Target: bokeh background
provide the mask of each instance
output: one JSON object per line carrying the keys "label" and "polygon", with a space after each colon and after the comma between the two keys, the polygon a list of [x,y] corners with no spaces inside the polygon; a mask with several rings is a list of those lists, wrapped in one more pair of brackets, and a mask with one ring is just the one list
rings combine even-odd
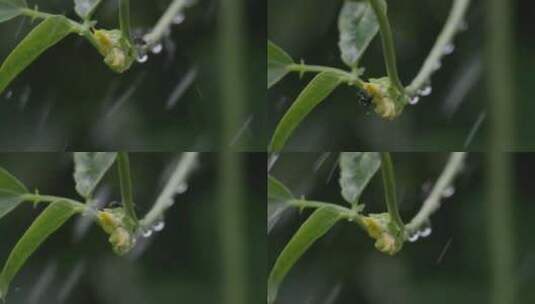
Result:
{"label": "bokeh background", "polygon": [[[240,203],[241,230],[231,237],[240,241],[240,246],[233,248],[221,245],[225,229],[221,218],[229,214],[224,210],[234,203],[222,200],[220,193],[221,154],[200,154],[199,165],[189,178],[187,191],[176,196],[175,203],[165,214],[165,229],[147,238],[139,238],[137,247],[127,256],[119,257],[114,255],[107,240],[108,236],[97,226],[79,216],[73,217],[37,250],[13,281],[7,300],[8,304],[55,303],[105,304],[136,303],[223,303],[226,273],[224,247],[227,253],[243,257],[236,269],[246,269],[245,283],[236,292],[245,294],[245,303],[262,303],[265,298],[266,258],[267,250],[265,241],[266,187],[265,169],[266,159],[264,154],[239,154],[244,179],[236,180],[235,187],[241,189],[246,200]],[[72,155],[68,153],[33,153],[11,154],[1,153],[0,165],[24,182],[30,190],[39,189],[40,193],[77,198],[72,177]],[[139,214],[143,215],[152,205],[161,191],[173,162],[179,154],[151,153],[130,153],[135,203]],[[30,204],[25,203],[0,220],[0,260],[2,265],[18,239],[41,211],[42,207],[33,208]],[[97,190],[96,198],[103,202],[120,201],[120,195],[116,168],[112,167]]]}
{"label": "bokeh background", "polygon": [[[243,22],[238,34],[243,46],[241,64],[244,68],[242,75],[247,81],[245,94],[246,104],[232,139],[221,143],[222,106],[220,80],[227,72],[221,68],[222,31],[219,0],[199,0],[190,8],[186,9],[184,22],[172,27],[170,36],[163,41],[163,51],[157,55],[150,55],[147,62],[135,65],[123,75],[114,74],[103,63],[102,58],[89,43],[79,37],[72,35],[48,51],[18,77],[0,97],[0,141],[2,150],[19,151],[108,150],[165,151],[180,150],[213,151],[228,145],[243,151],[264,151],[266,146],[265,123],[265,40],[266,24],[265,1],[239,0],[234,3],[243,6]],[[132,25],[136,34],[141,35],[154,26],[169,4],[169,0],[131,1]],[[0,25],[0,60],[2,61],[31,28],[29,18],[17,18]],[[75,19],[73,0],[28,0],[30,6],[38,5],[41,11],[64,14]],[[96,15],[99,27],[117,28],[117,0],[104,1]]]}
{"label": "bokeh background", "polygon": [[[310,248],[289,272],[279,291],[278,304],[303,303],[311,304],[388,303],[410,304],[431,303],[505,303],[492,298],[492,278],[493,268],[491,260],[491,244],[496,238],[489,233],[489,208],[493,207],[486,195],[486,181],[488,177],[486,154],[474,153],[468,155],[464,169],[455,182],[452,195],[442,200],[442,208],[431,217],[432,234],[413,243],[407,242],[401,252],[392,258],[377,251],[373,246],[374,241],[356,224],[341,221]],[[506,282],[517,286],[517,297],[514,303],[532,303],[535,299],[532,283],[535,278],[535,246],[532,241],[531,223],[535,208],[532,199],[535,193],[532,186],[535,181],[532,173],[535,166],[535,154],[513,154],[513,200],[507,203],[513,211],[513,233],[512,248],[514,252],[513,274]],[[285,183],[297,197],[302,195],[308,199],[344,204],[338,183],[339,173],[336,162],[338,153],[282,153],[272,167],[270,174]],[[448,153],[393,153],[401,217],[407,221],[415,215],[443,168],[448,158]],[[271,270],[277,256],[310,213],[291,210],[283,214],[269,234],[268,241],[268,266]],[[371,181],[362,198],[368,212],[384,212],[385,208],[380,172]],[[507,222],[504,215],[502,222]]]}
{"label": "bokeh background", "polygon": [[[360,105],[355,88],[341,86],[313,111],[296,130],[285,147],[289,151],[411,151],[482,150],[487,129],[485,88],[482,81],[483,69],[484,31],[484,8],[481,1],[472,1],[464,28],[455,38],[453,53],[443,58],[441,68],[432,78],[432,95],[421,98],[417,106],[407,106],[402,116],[391,122],[380,119],[373,111]],[[299,0],[291,1],[273,0],[268,2],[268,38],[283,48],[296,60],[304,59],[305,63],[345,68],[339,57],[337,19],[343,1],[321,1]],[[388,1],[388,10],[397,52],[398,68],[402,82],[407,85],[416,74],[433,45],[448,15],[452,1]],[[301,91],[313,76],[307,74],[301,80],[294,72],[268,91],[269,121],[270,137],[276,125]],[[386,75],[379,34],[373,41],[361,61],[366,70],[364,77],[378,78]],[[519,96],[525,114],[534,113],[533,104],[523,96]],[[523,132],[520,143],[529,143],[531,136]],[[530,92],[526,87],[523,92]]]}

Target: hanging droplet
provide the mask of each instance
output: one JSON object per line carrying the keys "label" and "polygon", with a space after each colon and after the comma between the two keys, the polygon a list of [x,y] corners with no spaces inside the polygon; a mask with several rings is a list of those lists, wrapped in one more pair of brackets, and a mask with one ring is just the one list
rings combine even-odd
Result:
{"label": "hanging droplet", "polygon": [[9,99],[13,96],[13,92],[14,91],[10,90],[5,94],[5,98],[8,99]]}
{"label": "hanging droplet", "polygon": [[450,55],[455,49],[455,47],[453,43],[448,43],[450,44],[446,44],[446,45],[443,49],[443,55]]}
{"label": "hanging droplet", "polygon": [[417,95],[413,96],[411,99],[410,97],[409,104],[414,105],[415,105],[419,102],[420,98],[420,96]]}
{"label": "hanging droplet", "polygon": [[424,229],[419,232],[419,236],[420,236],[424,238],[430,236],[432,232],[432,228],[429,226],[430,227],[425,227]]}
{"label": "hanging droplet", "polygon": [[153,231],[150,229],[146,229],[148,230],[144,230],[142,233],[142,234],[144,238],[148,238],[152,235]]}
{"label": "hanging droplet", "polygon": [[188,189],[188,184],[186,183],[182,183],[178,185],[176,191],[179,194],[181,194],[187,191]]}
{"label": "hanging droplet", "polygon": [[153,54],[157,54],[161,53],[162,49],[163,49],[163,45],[160,43],[159,43],[155,45],[151,48],[151,50]]}
{"label": "hanging droplet", "polygon": [[155,232],[159,232],[163,230],[165,227],[165,223],[164,221],[160,221],[155,224],[154,225],[152,228]]}
{"label": "hanging droplet", "polygon": [[185,19],[185,15],[183,13],[179,13],[173,18],[172,22],[176,25],[182,23]]}
{"label": "hanging droplet", "polygon": [[416,242],[419,238],[419,233],[417,232],[415,233],[411,233],[408,238],[409,242]]}
{"label": "hanging droplet", "polygon": [[148,55],[146,54],[141,54],[137,56],[137,60],[139,63],[143,63],[147,62],[148,58]]}
{"label": "hanging droplet", "polygon": [[452,196],[455,192],[455,188],[452,186],[450,186],[445,189],[444,190],[442,193],[442,197],[444,198],[448,198]]}
{"label": "hanging droplet", "polygon": [[432,93],[432,89],[431,85],[428,85],[424,87],[418,91],[418,95],[422,96],[423,97],[428,96]]}

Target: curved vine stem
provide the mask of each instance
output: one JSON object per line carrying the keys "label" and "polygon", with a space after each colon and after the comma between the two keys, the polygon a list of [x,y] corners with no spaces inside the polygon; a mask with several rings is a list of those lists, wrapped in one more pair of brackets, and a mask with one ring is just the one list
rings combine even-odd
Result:
{"label": "curved vine stem", "polygon": [[123,37],[127,38],[128,42],[132,42],[131,35],[131,31],[130,10],[130,4],[129,0],[120,0],[119,5],[119,15],[120,27]]}
{"label": "curved vine stem", "polygon": [[391,158],[390,153],[386,152],[381,152],[381,162],[382,160],[381,168],[384,186],[385,194],[385,199],[387,207],[388,212],[391,218],[401,231],[404,229],[404,225],[398,210],[397,202],[397,198],[395,180],[395,176]]}
{"label": "curved vine stem", "polygon": [[471,0],[454,0],[450,13],[444,26],[433,47],[417,75],[407,88],[407,93],[410,95],[414,95],[424,86],[429,82],[432,75],[440,64],[440,60],[445,54],[444,49],[452,43],[453,38],[460,28]]}
{"label": "curved vine stem", "polygon": [[146,51],[155,45],[161,40],[168,30],[176,16],[182,13],[183,10],[191,4],[192,0],[173,0],[173,1],[159,20],[151,32],[145,35],[143,38],[146,44],[143,48],[143,51]]}
{"label": "curved vine stem", "polygon": [[364,85],[363,81],[355,74],[350,73],[341,69],[336,68],[332,67],[317,65],[308,65],[302,63],[298,64],[292,64],[285,67],[291,72],[296,72],[301,74],[309,72],[310,73],[317,73],[328,72],[336,74],[341,76],[342,80],[350,85],[356,85],[357,87],[362,89]]}
{"label": "curved vine stem", "polygon": [[405,228],[409,233],[417,231],[430,217],[440,206],[444,191],[452,184],[455,178],[462,169],[466,155],[466,152],[453,152],[450,157],[443,171],[434,186],[430,194],[423,204],[419,211]]}
{"label": "curved vine stem", "polygon": [[130,168],[128,153],[126,152],[118,152],[117,156],[118,168],[120,183],[122,202],[127,213],[137,224],[137,217],[135,212],[132,191],[132,186]]}
{"label": "curved vine stem", "polygon": [[391,28],[389,21],[387,16],[386,9],[378,0],[368,0],[377,17],[381,34],[382,43],[383,49],[383,53],[387,71],[388,76],[393,86],[400,92],[404,92],[405,90],[399,78],[397,67],[396,59],[396,55]]}
{"label": "curved vine stem", "polygon": [[155,223],[162,218],[166,210],[173,205],[174,196],[177,192],[177,188],[181,185],[185,185],[190,174],[197,165],[199,156],[197,152],[184,152],[177,163],[174,171],[151,209],[140,222],[140,225],[145,228],[149,228]]}

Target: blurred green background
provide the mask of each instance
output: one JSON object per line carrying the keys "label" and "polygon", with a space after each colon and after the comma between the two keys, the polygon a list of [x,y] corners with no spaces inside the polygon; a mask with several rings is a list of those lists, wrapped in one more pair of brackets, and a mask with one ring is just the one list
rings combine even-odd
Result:
{"label": "blurred green background", "polygon": [[[442,208],[431,217],[432,234],[413,243],[407,242],[401,252],[393,257],[382,254],[373,247],[374,242],[356,223],[340,222],[308,250],[289,273],[281,287],[277,304],[293,304],[406,303],[490,303],[492,268],[490,259],[487,210],[490,206],[485,194],[485,183],[488,168],[484,160],[485,154],[471,153],[461,174],[456,180],[453,195],[443,199]],[[535,168],[535,154],[514,154],[514,201],[508,202],[514,213],[513,229],[516,255],[513,267],[514,276],[512,280],[518,285],[518,296],[515,303],[533,303],[535,299],[532,283],[535,279],[535,246],[532,241],[531,225],[535,207],[532,201],[535,178],[532,173]],[[308,199],[344,204],[338,184],[339,172],[336,162],[338,153],[282,153],[273,166],[270,173],[289,187],[296,196],[304,196]],[[448,153],[392,153],[395,168],[401,216],[406,222],[416,214],[449,157]],[[311,212],[286,211],[272,229],[268,239],[268,266],[270,270],[279,253]],[[372,180],[363,197],[367,212],[384,212],[385,208],[381,177],[379,172]]]}
{"label": "blurred green background", "polygon": [[[484,9],[481,1],[472,1],[466,21],[466,30],[461,31],[455,38],[455,51],[442,59],[442,67],[432,78],[432,95],[421,98],[417,106],[407,106],[402,116],[391,122],[380,119],[373,111],[362,106],[358,101],[356,89],[342,86],[336,90],[305,119],[290,139],[286,147],[288,151],[428,151],[461,150],[465,147],[470,150],[478,151],[483,149],[486,126],[486,106],[485,89],[482,83],[482,54],[485,42],[483,35]],[[345,68],[339,57],[337,19],[343,1],[321,1],[299,0],[291,1],[273,0],[268,2],[268,38],[283,48],[296,60],[304,59],[306,64],[317,64]],[[448,15],[452,1],[388,1],[388,11],[395,41],[400,77],[406,86],[416,74],[433,45]],[[293,73],[268,91],[270,137],[276,125],[312,76],[307,75],[301,79]],[[386,75],[380,39],[377,35],[361,61],[366,70],[364,77],[378,78]],[[534,113],[533,105],[526,100],[525,105],[524,113]],[[532,142],[529,135],[524,134],[519,142],[526,143]],[[470,133],[475,129],[475,135],[472,140],[468,140]],[[479,119],[482,128],[475,128]]]}
{"label": "blurred green background", "polygon": [[[220,47],[219,0],[197,0],[195,5],[185,10],[185,21],[172,27],[170,36],[164,40],[162,53],[151,56],[147,62],[135,65],[123,75],[116,75],[103,64],[103,59],[88,42],[74,35],[49,50],[17,78],[0,97],[0,145],[4,151],[122,150],[153,151],[187,150],[206,151],[220,150],[220,135],[222,113],[219,80],[225,72],[220,69]],[[235,137],[230,144],[238,146],[245,151],[264,151],[266,146],[265,123],[265,42],[266,23],[265,1],[244,0],[239,2],[244,8],[243,61],[247,81],[246,108]],[[137,36],[145,33],[157,22],[171,0],[142,1],[134,0],[131,3],[132,25]],[[0,60],[2,61],[31,28],[29,18],[17,18],[0,25]],[[41,11],[64,14],[74,19],[74,0],[27,0],[30,6],[38,5]],[[117,0],[104,1],[96,16],[100,27],[117,28]]]}
{"label": "blurred green background", "polygon": [[[34,254],[13,281],[7,300],[7,304],[56,303],[94,303],[222,303],[221,298],[224,274],[222,270],[224,257],[221,247],[221,209],[229,204],[219,199],[218,184],[220,154],[207,153],[200,155],[199,165],[189,178],[187,192],[176,196],[175,203],[166,213],[164,230],[145,239],[139,239],[137,246],[129,255],[120,258],[114,255],[107,240],[108,236],[98,226],[82,221],[83,217],[75,217],[45,242]],[[265,240],[266,188],[265,168],[266,158],[264,153],[239,154],[243,169],[243,180],[237,180],[236,184],[244,193],[245,200],[240,204],[243,221],[242,229],[235,237],[241,239],[243,263],[239,268],[246,268],[246,281],[239,292],[245,293],[247,303],[263,303],[265,296],[266,260],[267,249]],[[72,155],[68,153],[25,153],[11,154],[1,153],[0,165],[24,182],[30,190],[38,189],[43,194],[51,194],[76,198],[72,176]],[[152,206],[165,182],[173,161],[180,154],[150,153],[130,153],[135,200],[138,212],[141,216]],[[29,204],[25,203],[0,221],[0,263],[4,263],[10,251],[36,216],[41,212],[42,207],[34,208]],[[103,202],[120,201],[120,194],[116,170],[114,166],[97,191],[95,196]],[[235,249],[226,247],[232,253]]]}

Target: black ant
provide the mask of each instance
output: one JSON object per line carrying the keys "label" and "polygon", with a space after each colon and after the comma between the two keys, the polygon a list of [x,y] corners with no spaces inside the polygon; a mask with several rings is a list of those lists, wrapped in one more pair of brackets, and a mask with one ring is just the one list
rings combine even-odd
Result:
{"label": "black ant", "polygon": [[365,107],[368,108],[371,106],[373,98],[367,92],[360,90],[356,92],[358,93],[357,94],[359,103]]}

